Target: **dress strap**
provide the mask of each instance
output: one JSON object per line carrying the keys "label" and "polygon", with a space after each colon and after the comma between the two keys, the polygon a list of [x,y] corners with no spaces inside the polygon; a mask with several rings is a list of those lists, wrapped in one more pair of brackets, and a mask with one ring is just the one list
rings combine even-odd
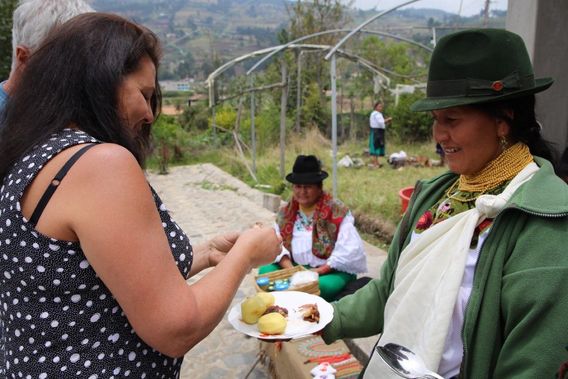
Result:
{"label": "dress strap", "polygon": [[44,210],[55,191],[58,187],[62,179],[63,179],[70,169],[79,158],[91,148],[97,144],[89,144],[83,147],[74,154],[64,165],[54,177],[39,201],[29,221],[31,224],[36,225]]}

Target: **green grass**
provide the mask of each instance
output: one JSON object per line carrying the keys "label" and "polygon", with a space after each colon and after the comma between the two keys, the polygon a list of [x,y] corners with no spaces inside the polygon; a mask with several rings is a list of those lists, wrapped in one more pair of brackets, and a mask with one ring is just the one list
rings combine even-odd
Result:
{"label": "green grass", "polygon": [[399,170],[394,170],[390,168],[372,169],[363,168],[349,175],[342,175],[346,169],[338,171],[338,197],[351,207],[355,211],[366,214],[370,216],[376,216],[387,220],[396,224],[400,219],[401,207],[401,200],[399,196],[399,192],[402,188],[414,185],[417,180],[433,177],[445,170],[440,168],[427,168],[405,167]]}
{"label": "green grass", "polygon": [[237,192],[237,188],[224,184],[219,184],[210,182],[206,180],[205,180],[199,183],[200,187],[206,190],[215,191],[225,190]]}
{"label": "green grass", "polygon": [[[342,144],[338,149],[337,160],[347,154],[353,158],[361,158],[366,164],[359,168],[338,168],[337,177],[337,197],[350,207],[354,213],[364,215],[370,219],[395,226],[401,218],[401,201],[398,193],[401,188],[412,186],[420,179],[430,178],[440,174],[447,169],[440,167],[414,167],[406,166],[400,169],[393,169],[382,158],[383,167],[378,169],[367,167],[371,159],[363,154],[369,142],[360,140]],[[291,186],[280,176],[280,151],[279,146],[261,149],[256,158],[256,182],[250,174],[246,165],[251,166],[251,157],[242,158],[230,142],[224,145],[214,144],[209,140],[204,140],[200,147],[196,146],[192,148],[183,164],[203,163],[210,162],[232,175],[242,180],[251,186],[267,192],[277,193],[287,200],[291,195]],[[291,135],[287,140],[285,159],[285,174],[289,173],[298,154],[314,154],[321,160],[330,177],[324,181],[324,189],[332,192],[332,151],[330,141],[314,129],[300,135]],[[410,156],[422,156],[437,160],[434,142],[415,144],[402,144],[394,141],[390,142],[387,134],[387,153],[397,152],[403,150]]]}

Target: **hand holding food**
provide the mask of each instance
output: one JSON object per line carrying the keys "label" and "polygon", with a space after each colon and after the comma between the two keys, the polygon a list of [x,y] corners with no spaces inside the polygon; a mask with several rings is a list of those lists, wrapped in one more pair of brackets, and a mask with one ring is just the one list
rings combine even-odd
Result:
{"label": "hand holding food", "polygon": [[272,262],[280,252],[282,240],[280,236],[275,233],[274,229],[270,228],[262,228],[256,227],[243,231],[235,243],[235,250],[247,255],[250,263],[251,267],[257,267],[260,265]]}
{"label": "hand holding food", "polygon": [[209,266],[212,267],[216,266],[226,255],[233,246],[238,238],[240,233],[234,232],[230,232],[220,235],[216,236],[208,241],[208,256]]}

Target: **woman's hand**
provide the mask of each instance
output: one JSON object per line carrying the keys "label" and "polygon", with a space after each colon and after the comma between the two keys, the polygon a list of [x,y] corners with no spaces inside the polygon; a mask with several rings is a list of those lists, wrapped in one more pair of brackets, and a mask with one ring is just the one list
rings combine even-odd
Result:
{"label": "woman's hand", "polygon": [[272,263],[280,253],[282,248],[282,239],[280,235],[277,235],[273,228],[254,227],[243,232],[237,240],[232,250],[241,254],[246,254],[250,263],[251,268],[265,264]]}
{"label": "woman's hand", "polygon": [[332,271],[333,269],[327,264],[325,264],[316,268],[312,268],[311,271],[317,272],[319,275],[323,275],[328,273]]}
{"label": "woman's hand", "polygon": [[293,264],[289,256],[285,255],[281,258],[281,259],[279,263],[278,263],[281,268],[283,269],[292,268],[293,266]]}
{"label": "woman's hand", "polygon": [[189,278],[206,269],[217,266],[227,255],[229,251],[234,245],[239,235],[237,232],[229,232],[214,237],[211,239],[193,246],[193,258],[190,272],[189,272],[187,277]]}
{"label": "woman's hand", "polygon": [[224,234],[216,236],[207,242],[207,251],[208,257],[209,267],[214,267],[226,256],[229,251],[233,246],[237,240],[239,236],[239,232],[229,232]]}

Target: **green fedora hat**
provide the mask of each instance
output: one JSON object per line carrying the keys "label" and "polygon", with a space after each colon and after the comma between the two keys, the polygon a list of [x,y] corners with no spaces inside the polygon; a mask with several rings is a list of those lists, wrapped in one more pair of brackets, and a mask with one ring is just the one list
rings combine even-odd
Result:
{"label": "green fedora hat", "polygon": [[441,38],[433,51],[429,68],[426,97],[412,104],[411,111],[427,111],[465,105],[493,102],[516,98],[542,91],[548,88],[553,82],[552,78],[535,79],[531,62],[523,40],[517,34],[501,29],[472,29],[454,33]]}

